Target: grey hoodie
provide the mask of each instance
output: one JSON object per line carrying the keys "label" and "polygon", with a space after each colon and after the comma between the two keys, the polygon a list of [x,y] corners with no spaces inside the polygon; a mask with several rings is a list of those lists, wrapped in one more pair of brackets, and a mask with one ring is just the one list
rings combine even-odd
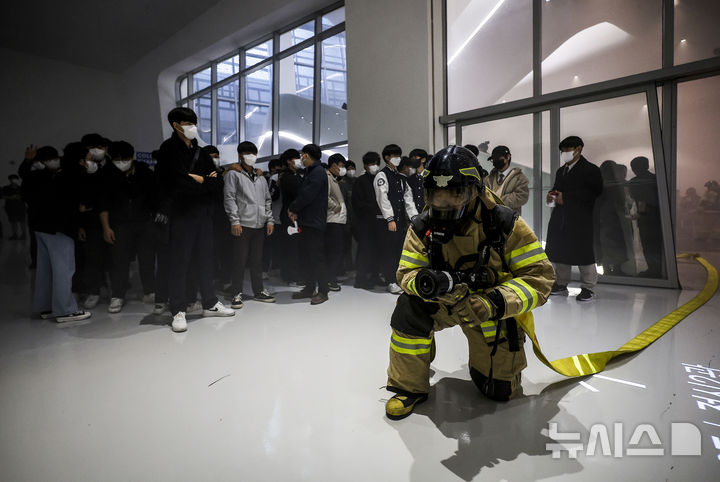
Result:
{"label": "grey hoodie", "polygon": [[224,207],[231,225],[239,225],[250,228],[261,228],[268,224],[274,224],[272,209],[272,203],[267,182],[264,177],[255,175],[253,179],[245,170],[241,172],[231,171],[224,176]]}

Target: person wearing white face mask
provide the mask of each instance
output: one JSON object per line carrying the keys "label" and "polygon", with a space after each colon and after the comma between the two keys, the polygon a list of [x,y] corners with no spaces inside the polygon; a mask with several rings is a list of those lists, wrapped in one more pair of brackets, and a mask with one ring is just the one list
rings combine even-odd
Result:
{"label": "person wearing white face mask", "polygon": [[273,234],[274,226],[271,197],[266,179],[257,173],[254,166],[257,158],[257,148],[252,142],[244,141],[237,146],[238,158],[242,171],[231,171],[224,177],[224,208],[230,222],[233,239],[233,250],[232,291],[234,295],[231,308],[241,308],[248,296],[243,294],[245,268],[250,267],[251,283],[255,301],[272,303],[277,300],[263,287],[262,268],[264,238]]}
{"label": "person wearing white face mask", "polygon": [[84,297],[83,307],[89,310],[95,308],[100,298],[100,289],[105,278],[105,274],[109,269],[109,252],[102,238],[102,228],[99,217],[99,207],[102,188],[101,176],[98,163],[93,158],[89,148],[77,166],[78,190],[80,205],[78,217],[80,229],[76,246],[76,268],[73,283],[73,291]]}
{"label": "person wearing white face mask", "polygon": [[424,165],[428,157],[427,153],[424,149],[416,148],[409,153],[410,160],[413,162],[412,166],[415,170],[415,172],[408,176],[408,183],[412,189],[414,201],[419,214],[425,208],[425,198],[422,173],[424,170]]}
{"label": "person wearing white face mask", "polygon": [[173,131],[171,137],[163,142],[159,149],[156,172],[160,188],[160,197],[156,217],[156,225],[167,225],[168,246],[159,246],[158,269],[155,293],[156,308],[153,313],[162,313],[166,300],[165,294],[169,292],[169,308],[173,318],[172,329],[176,332],[187,331],[186,313],[188,305],[195,304],[196,299],[188,299],[188,277],[195,278],[200,292],[203,316],[234,316],[235,312],[218,301],[213,288],[212,235],[212,215],[214,199],[222,188],[222,178],[218,176],[214,163],[207,153],[202,153],[197,142],[197,116],[190,108],[178,107],[168,112],[168,121]]}
{"label": "person wearing white face mask", "polygon": [[329,156],[327,169],[328,183],[328,200],[327,223],[325,233],[325,249],[328,269],[329,291],[341,291],[337,279],[340,270],[344,252],[344,239],[343,234],[345,225],[347,221],[347,208],[338,181],[346,171],[345,164],[345,157],[338,153]]}
{"label": "person wearing white face mask", "polygon": [[[285,172],[279,178],[279,185],[281,201],[281,209],[279,218],[283,226],[294,226],[288,215],[288,208],[297,196],[302,182],[302,171],[304,167],[300,159],[301,155],[296,149],[289,149],[281,154],[280,159],[285,168]],[[288,235],[287,229],[281,229],[277,233],[280,237],[282,246],[280,266],[282,279],[290,286],[297,287],[301,279],[299,260],[299,235]]]}
{"label": "person wearing white face mask", "polygon": [[154,175],[147,164],[134,160],[134,147],[126,141],[111,142],[108,152],[112,160],[103,170],[103,185],[99,217],[102,224],[102,236],[109,249],[112,262],[110,273],[112,296],[108,310],[112,314],[122,310],[129,285],[129,265],[136,255],[145,303],[153,303],[155,287],[155,260],[156,246],[153,234],[153,217],[156,195],[156,184]]}
{"label": "person wearing white face mask", "polygon": [[400,258],[403,244],[409,223],[418,213],[415,205],[412,191],[405,177],[398,172],[398,167],[401,162],[402,150],[397,144],[390,144],[384,148],[382,154],[387,166],[374,177],[374,184],[376,199],[388,228],[383,234],[383,245],[381,266],[383,275],[387,284],[387,291],[393,294],[399,294],[403,291],[398,285],[395,276]]}
{"label": "person wearing white face mask", "polygon": [[89,151],[91,160],[97,162],[103,168],[107,159],[107,153],[110,141],[99,134],[95,133],[91,133],[83,136],[81,142]]}
{"label": "person wearing white face mask", "polygon": [[80,205],[78,179],[77,171],[89,152],[81,143],[72,143],[65,146],[63,160],[59,160],[57,150],[49,146],[38,148],[35,159],[45,163],[45,168],[29,172],[23,179],[23,199],[27,202],[31,229],[35,232],[37,239],[37,272],[32,306],[34,312],[44,319],[54,318],[58,322],[74,321],[89,318],[91,313],[80,310],[72,293],[72,280],[75,269],[75,240],[79,234],[78,215]]}
{"label": "person wearing white face mask", "polygon": [[593,300],[595,296],[593,290],[597,280],[596,260],[594,250],[594,203],[603,191],[603,183],[600,169],[581,155],[584,145],[583,140],[576,136],[569,136],[559,144],[561,167],[557,170],[552,190],[546,196],[546,203],[553,207],[548,227],[546,246],[546,253],[555,270],[556,280],[551,291],[551,295],[568,295],[567,285],[570,280],[572,265],[579,266],[581,278],[581,292],[575,300],[584,302]]}
{"label": "person wearing white face mask", "polygon": [[376,284],[382,284],[379,277],[380,267],[378,254],[382,251],[379,241],[387,229],[386,224],[377,202],[373,182],[375,177],[379,170],[380,154],[371,151],[364,154],[362,159],[365,173],[358,178],[353,187],[352,200],[353,218],[358,245],[356,263],[357,269],[354,287],[364,289],[373,289]]}

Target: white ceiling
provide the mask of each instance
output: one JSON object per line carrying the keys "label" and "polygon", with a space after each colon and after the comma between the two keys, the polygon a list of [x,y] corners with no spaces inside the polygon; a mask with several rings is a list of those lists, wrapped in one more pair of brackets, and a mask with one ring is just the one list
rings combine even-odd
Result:
{"label": "white ceiling", "polygon": [[122,72],[221,0],[131,0],[116,2],[97,0],[51,1],[6,1],[3,6],[3,24],[0,30],[0,46],[44,57],[111,72]]}

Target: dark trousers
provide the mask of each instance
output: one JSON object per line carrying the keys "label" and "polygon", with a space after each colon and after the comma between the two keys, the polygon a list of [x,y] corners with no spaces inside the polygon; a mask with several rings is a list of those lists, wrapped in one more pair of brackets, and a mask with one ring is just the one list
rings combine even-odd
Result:
{"label": "dark trousers", "polygon": [[213,271],[212,258],[213,230],[211,218],[206,214],[199,212],[189,214],[173,215],[170,224],[169,296],[170,310],[173,316],[181,311],[185,311],[188,300],[188,278],[192,273],[191,266],[196,268],[195,277],[200,291],[203,308],[210,308],[218,302],[213,289],[212,282]]}
{"label": "dark trousers", "polygon": [[154,293],[155,287],[155,244],[152,231],[153,225],[148,222],[130,222],[118,224],[113,228],[116,236],[115,244],[111,246],[111,257],[112,261],[111,280],[112,296],[116,298],[124,298],[129,285],[129,266],[137,253],[139,272],[144,294]]}
{"label": "dark trousers", "polygon": [[274,233],[273,236],[278,235],[278,239],[280,246],[280,260],[281,276],[284,281],[288,282],[301,280],[300,269],[300,258],[299,254],[300,234],[290,235],[287,232],[287,227],[282,224],[282,228]]}
{"label": "dark trousers", "polygon": [[327,223],[325,234],[325,250],[327,259],[328,273],[328,278],[330,282],[337,283],[337,276],[341,269],[342,265],[344,250],[344,231],[345,225],[336,223]]}
{"label": "dark trousers", "polygon": [[358,244],[356,262],[357,269],[356,282],[365,283],[369,282],[377,277],[380,272],[380,257],[383,250],[380,245],[380,241],[383,235],[382,228],[386,229],[386,223],[382,220],[372,220],[368,222],[360,222],[356,219],[356,232]]}
{"label": "dark trousers", "polygon": [[84,293],[91,295],[99,295],[104,276],[104,269],[107,265],[106,257],[107,253],[107,243],[103,240],[100,228],[85,228],[86,237],[85,241],[78,241],[75,243],[76,249],[76,268],[73,283],[73,292]]}
{"label": "dark trousers", "polygon": [[392,232],[387,229],[387,223],[382,222],[386,225],[382,229],[382,247],[381,254],[382,258],[381,271],[387,283],[397,283],[396,274],[404,243],[405,236],[407,232],[408,225],[404,223],[397,223],[397,231]]}
{"label": "dark trousers", "polygon": [[305,290],[310,291],[315,291],[316,287],[318,292],[325,295],[329,292],[328,284],[328,276],[324,246],[325,232],[317,229],[302,227],[302,231],[299,233],[300,239],[300,252],[303,258],[303,273],[305,281]]}
{"label": "dark trousers", "polygon": [[262,272],[263,252],[266,228],[254,228],[243,227],[241,236],[233,238],[234,252],[234,261],[232,283],[234,293],[242,293],[244,286],[244,275],[246,267],[250,269],[251,283],[254,294],[260,293],[263,289]]}
{"label": "dark trousers", "polygon": [[214,251],[214,279],[224,284],[230,282],[232,274],[233,244],[233,238],[230,231],[230,223],[224,215],[221,218],[216,216],[213,220],[214,232],[213,253]]}

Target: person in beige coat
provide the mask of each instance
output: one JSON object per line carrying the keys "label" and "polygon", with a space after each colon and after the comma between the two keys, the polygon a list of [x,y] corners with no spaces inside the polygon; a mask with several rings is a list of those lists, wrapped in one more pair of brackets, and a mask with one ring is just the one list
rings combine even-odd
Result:
{"label": "person in beige coat", "polygon": [[328,203],[327,222],[325,234],[325,249],[328,265],[328,287],[330,291],[340,291],[341,287],[336,279],[342,262],[344,250],[344,228],[347,221],[347,210],[338,180],[346,175],[345,159],[342,154],[337,153],[329,156],[327,173],[328,179]]}
{"label": "person in beige coat", "polygon": [[498,146],[493,149],[490,159],[493,164],[493,168],[488,177],[485,178],[485,185],[498,195],[504,204],[512,209],[521,216],[522,206],[528,202],[529,196],[529,180],[522,172],[520,168],[510,168],[511,156],[510,150],[505,146]]}

